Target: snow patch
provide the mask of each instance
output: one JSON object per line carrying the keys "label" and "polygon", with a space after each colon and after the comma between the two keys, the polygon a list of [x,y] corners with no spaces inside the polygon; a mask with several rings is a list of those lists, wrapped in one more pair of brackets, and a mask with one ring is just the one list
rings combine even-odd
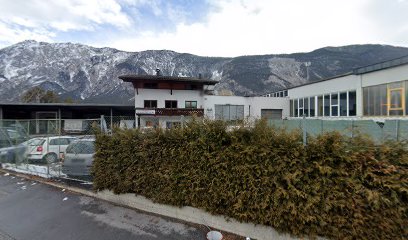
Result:
{"label": "snow patch", "polygon": [[212,79],[218,81],[220,81],[222,77],[223,72],[221,72],[221,73],[217,71],[213,71],[212,74],[211,80]]}
{"label": "snow patch", "polygon": [[50,178],[54,176],[66,176],[65,174],[61,174],[58,168],[50,167],[48,171],[47,166],[43,166],[30,164],[24,164],[18,165],[16,164],[6,163],[2,165],[4,169],[10,170],[21,173],[38,176],[45,178]]}

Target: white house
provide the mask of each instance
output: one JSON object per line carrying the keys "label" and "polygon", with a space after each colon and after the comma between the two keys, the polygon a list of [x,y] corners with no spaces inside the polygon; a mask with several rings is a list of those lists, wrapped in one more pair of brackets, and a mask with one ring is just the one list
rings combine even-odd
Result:
{"label": "white house", "polygon": [[297,117],[334,118],[404,118],[408,116],[408,56],[355,69],[351,72],[346,74],[294,87],[277,92],[265,95],[266,96],[274,96],[287,95],[290,100],[290,117]]}
{"label": "white house", "polygon": [[214,85],[218,82],[213,80],[198,78],[162,76],[159,74],[155,75],[126,75],[118,77],[126,82],[131,82],[135,90],[135,114],[138,127],[152,127],[159,126],[165,128],[170,128],[181,123],[194,115],[200,117],[205,117],[211,119],[220,119],[228,121],[233,121],[242,120],[248,118],[257,118],[280,119],[289,117],[289,102],[288,98],[225,96],[218,96],[212,95]]}

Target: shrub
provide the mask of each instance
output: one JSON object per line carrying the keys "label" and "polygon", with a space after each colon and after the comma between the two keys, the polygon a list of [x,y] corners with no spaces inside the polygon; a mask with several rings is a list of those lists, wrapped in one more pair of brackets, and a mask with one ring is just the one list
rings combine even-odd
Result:
{"label": "shrub", "polygon": [[377,145],[365,137],[359,136],[350,139],[337,132],[333,132],[310,138],[307,146],[303,146],[301,134],[268,127],[264,121],[260,121],[252,128],[242,127],[229,132],[225,123],[217,121],[200,121],[193,120],[184,127],[168,130],[157,130],[145,133],[135,130],[116,130],[112,136],[98,134],[96,140],[97,151],[93,168],[95,190],[109,189],[117,193],[133,193],[144,196],[156,202],[179,206],[190,206],[200,208],[214,214],[219,214],[242,221],[271,226],[279,231],[301,236],[322,236],[333,239],[402,239],[407,236],[408,217],[408,155],[407,144],[402,142],[387,142]]}

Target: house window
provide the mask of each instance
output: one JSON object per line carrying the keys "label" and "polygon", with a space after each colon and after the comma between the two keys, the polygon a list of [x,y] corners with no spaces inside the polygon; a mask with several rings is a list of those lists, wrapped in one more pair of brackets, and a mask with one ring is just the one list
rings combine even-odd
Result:
{"label": "house window", "polygon": [[185,101],[185,108],[197,108],[197,101]]}
{"label": "house window", "polygon": [[156,83],[144,83],[143,86],[144,88],[151,89],[157,89],[158,88],[158,84]]}
{"label": "house window", "polygon": [[165,108],[177,108],[177,101],[175,100],[166,100],[165,103]]}
{"label": "house window", "polygon": [[230,121],[243,120],[244,118],[244,105],[215,105],[215,119],[219,120]]}
{"label": "house window", "polygon": [[157,100],[144,100],[144,108],[157,108]]}

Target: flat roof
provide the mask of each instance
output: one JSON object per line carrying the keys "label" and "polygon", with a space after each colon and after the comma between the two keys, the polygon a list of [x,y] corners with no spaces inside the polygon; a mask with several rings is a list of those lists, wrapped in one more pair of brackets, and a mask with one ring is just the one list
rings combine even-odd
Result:
{"label": "flat roof", "polygon": [[172,83],[170,82],[187,83],[201,83],[207,85],[214,85],[218,83],[218,81],[209,79],[196,78],[190,77],[178,77],[172,76],[142,75],[135,75],[132,74],[128,75],[122,75],[117,77],[125,82],[135,82],[148,80],[149,81],[167,82]]}

